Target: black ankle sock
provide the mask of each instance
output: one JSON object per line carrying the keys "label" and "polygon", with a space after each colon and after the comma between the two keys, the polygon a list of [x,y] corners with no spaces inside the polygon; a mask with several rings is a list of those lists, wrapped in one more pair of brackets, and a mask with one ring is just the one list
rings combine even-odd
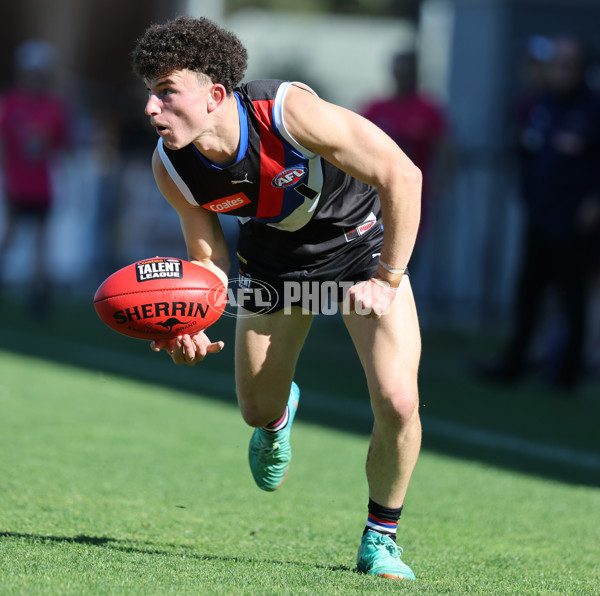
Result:
{"label": "black ankle sock", "polygon": [[379,505],[369,498],[368,509],[368,520],[363,535],[368,531],[373,531],[391,537],[395,542],[398,523],[403,507],[397,508],[389,508]]}

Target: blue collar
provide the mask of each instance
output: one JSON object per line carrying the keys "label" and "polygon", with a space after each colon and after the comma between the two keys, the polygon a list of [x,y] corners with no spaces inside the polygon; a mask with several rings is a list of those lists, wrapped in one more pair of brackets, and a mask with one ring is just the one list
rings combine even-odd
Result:
{"label": "blue collar", "polygon": [[[234,163],[237,163],[245,157],[248,149],[248,118],[246,109],[237,92],[234,92],[234,96],[236,100],[238,109],[240,132],[240,143],[238,153]],[[220,170],[225,169],[209,160],[192,144],[196,153],[205,166],[212,169]]]}

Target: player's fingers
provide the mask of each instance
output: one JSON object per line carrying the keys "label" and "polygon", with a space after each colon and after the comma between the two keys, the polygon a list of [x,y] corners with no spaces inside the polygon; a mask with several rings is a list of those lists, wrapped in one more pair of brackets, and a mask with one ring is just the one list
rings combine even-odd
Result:
{"label": "player's fingers", "polygon": [[211,343],[207,336],[203,333],[200,333],[192,337],[193,342],[195,346],[195,360],[199,362],[203,360],[209,351],[209,347]]}
{"label": "player's fingers", "polygon": [[194,348],[194,357],[196,361],[201,361],[206,354],[206,346],[209,342],[207,338],[202,332],[190,337],[190,341]]}
{"label": "player's fingers", "polygon": [[354,312],[360,315],[367,316],[373,312],[369,305],[370,301],[369,296],[365,294],[364,282],[361,283],[354,286],[349,290],[354,290],[350,293],[350,304],[351,312]]}
{"label": "player's fingers", "polygon": [[207,353],[217,353],[221,351],[224,347],[224,342],[222,341],[217,341],[219,342],[214,342],[207,345],[206,350]]}
{"label": "player's fingers", "polygon": [[163,339],[159,340],[154,340],[150,342],[150,347],[152,351],[159,352],[163,350],[167,351],[170,354],[173,350],[175,342],[173,339]]}
{"label": "player's fingers", "polygon": [[[208,353],[216,353],[222,350],[224,346],[224,341],[212,342],[203,334],[199,334],[194,336],[185,335],[177,338],[173,343],[173,348],[170,352],[173,362],[177,365],[183,365],[194,366],[195,362],[201,362]],[[154,345],[158,342],[152,342]]]}
{"label": "player's fingers", "polygon": [[184,363],[188,365],[193,365],[196,359],[198,352],[197,344],[189,335],[185,335],[181,337],[181,349]]}
{"label": "player's fingers", "polygon": [[168,342],[165,340],[154,340],[150,342],[150,348],[154,351],[158,352],[160,351],[167,346]]}
{"label": "player's fingers", "polygon": [[178,336],[174,341],[171,349],[166,349],[170,355],[173,361],[176,365],[180,365],[185,364],[185,359],[182,338]]}

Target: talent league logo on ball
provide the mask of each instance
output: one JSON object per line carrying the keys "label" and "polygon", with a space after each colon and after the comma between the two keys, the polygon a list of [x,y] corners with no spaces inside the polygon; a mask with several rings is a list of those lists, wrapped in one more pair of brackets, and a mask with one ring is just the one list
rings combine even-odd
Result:
{"label": "talent league logo on ball", "polygon": [[290,187],[299,183],[304,177],[307,171],[304,166],[297,166],[295,167],[289,168],[278,174],[272,181],[272,185],[278,188]]}
{"label": "talent league logo on ball", "polygon": [[154,258],[136,263],[136,276],[138,282],[142,282],[156,279],[171,278],[181,279],[183,274],[181,260],[170,258]]}

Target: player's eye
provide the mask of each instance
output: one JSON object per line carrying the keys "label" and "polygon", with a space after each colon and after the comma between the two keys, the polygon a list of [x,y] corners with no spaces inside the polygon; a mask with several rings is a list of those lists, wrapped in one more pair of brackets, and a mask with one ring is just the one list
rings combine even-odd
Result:
{"label": "player's eye", "polygon": [[174,93],[174,90],[169,88],[155,89],[151,89],[147,88],[147,93],[148,97],[149,97],[153,95],[157,96],[158,98],[168,96]]}

